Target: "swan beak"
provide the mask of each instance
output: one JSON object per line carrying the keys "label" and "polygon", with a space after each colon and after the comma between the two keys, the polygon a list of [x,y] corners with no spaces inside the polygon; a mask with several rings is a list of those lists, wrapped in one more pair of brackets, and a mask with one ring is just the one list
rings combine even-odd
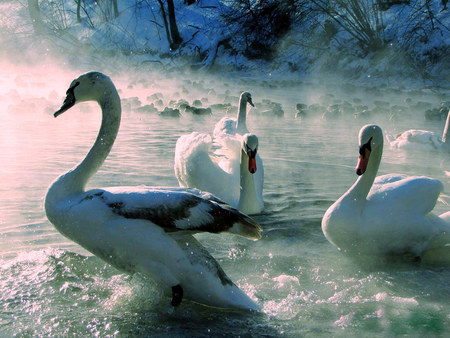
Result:
{"label": "swan beak", "polygon": [[57,110],[54,114],[55,119],[57,117],[75,105],[75,98],[72,92],[68,92],[63,104],[58,111]]}
{"label": "swan beak", "polygon": [[252,101],[252,98],[250,98],[249,97],[248,102],[252,107],[255,107]]}
{"label": "swan beak", "polygon": [[257,169],[256,161],[256,157],[249,154],[248,169],[251,174],[252,174],[256,173]]}
{"label": "swan beak", "polygon": [[365,173],[369,159],[370,154],[370,150],[369,150],[366,148],[363,149],[364,153],[359,155],[358,163],[357,164],[356,169],[356,173],[359,177],[360,176]]}

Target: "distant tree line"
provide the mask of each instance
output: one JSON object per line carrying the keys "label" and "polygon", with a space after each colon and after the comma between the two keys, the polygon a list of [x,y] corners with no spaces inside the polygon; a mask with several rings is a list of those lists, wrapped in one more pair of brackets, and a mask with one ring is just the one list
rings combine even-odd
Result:
{"label": "distant tree line", "polygon": [[[362,55],[382,49],[392,40],[392,36],[386,36],[383,13],[392,6],[400,4],[414,9],[407,23],[412,36],[404,40],[411,42],[415,39],[427,37],[423,27],[416,27],[424,22],[418,19],[427,16],[431,31],[440,23],[430,8],[431,0],[253,0],[222,0],[228,10],[218,14],[226,27],[238,27],[214,43],[215,49],[221,43],[237,53],[242,53],[249,58],[261,58],[270,61],[276,53],[280,41],[295,28],[300,43],[306,43],[312,34],[321,28],[322,38],[321,43],[328,42],[335,38],[339,32],[345,32],[355,42],[354,46]],[[159,16],[170,50],[174,52],[184,45],[183,36],[180,32],[174,0],[135,0],[136,8],[145,5],[149,8],[159,8]],[[61,31],[67,28],[66,15],[61,14],[59,20],[55,17],[45,23],[41,16],[40,6],[52,7],[56,14],[65,11],[65,0],[54,1],[46,0],[27,0],[29,13],[35,34],[44,34],[46,30]],[[94,28],[94,20],[89,15],[98,15],[102,21],[110,21],[119,17],[121,13],[120,3],[116,0],[73,0],[76,4],[76,21],[80,23],[83,19]],[[183,6],[202,5],[202,0],[180,0],[176,5]],[[441,10],[447,10],[447,0],[433,0],[441,2]],[[311,49],[320,45],[316,42],[309,41]],[[441,27],[448,34],[449,27]],[[160,25],[157,21],[148,23]]]}

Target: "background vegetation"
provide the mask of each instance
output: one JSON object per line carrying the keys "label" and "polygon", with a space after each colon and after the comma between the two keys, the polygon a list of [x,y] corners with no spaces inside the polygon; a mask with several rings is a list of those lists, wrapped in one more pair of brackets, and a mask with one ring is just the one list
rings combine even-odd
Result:
{"label": "background vegetation", "polygon": [[299,72],[338,72],[360,76],[369,72],[374,76],[384,74],[401,74],[405,76],[420,76],[425,79],[448,79],[450,64],[449,11],[446,0],[248,0],[130,0],[126,1],[108,0],[21,0],[17,1],[1,1],[0,22],[2,48],[3,54],[12,57],[34,46],[52,53],[87,55],[97,57],[120,55],[136,55],[143,61],[154,62],[167,67],[189,66],[193,68],[219,69],[224,66],[238,68],[259,68],[263,61],[272,70]]}

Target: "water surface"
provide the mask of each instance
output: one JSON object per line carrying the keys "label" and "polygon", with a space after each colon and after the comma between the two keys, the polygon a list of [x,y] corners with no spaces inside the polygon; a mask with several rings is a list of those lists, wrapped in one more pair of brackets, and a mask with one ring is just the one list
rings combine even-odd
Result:
{"label": "water surface", "polygon": [[[448,336],[450,332],[450,267],[417,263],[397,259],[352,257],[340,252],[323,237],[320,220],[326,210],[357,179],[354,170],[358,156],[357,133],[365,123],[377,123],[386,131],[394,133],[414,127],[442,133],[443,122],[426,122],[421,114],[392,118],[386,113],[379,113],[367,118],[354,118],[352,114],[335,119],[323,119],[318,115],[302,120],[294,118],[296,102],[314,103],[324,99],[323,94],[332,93],[337,100],[360,99],[370,107],[379,99],[402,105],[408,97],[438,106],[443,97],[428,89],[414,95],[406,89],[393,91],[389,88],[362,88],[317,84],[270,83],[261,79],[245,79],[235,82],[225,79],[197,79],[139,73],[113,77],[126,104],[138,97],[142,105],[150,103],[147,97],[160,91],[166,104],[171,99],[208,99],[208,104],[223,102],[237,105],[235,97],[243,90],[252,92],[254,102],[261,102],[265,98],[282,103],[285,113],[283,118],[267,117],[248,112],[248,128],[259,136],[265,174],[264,195],[266,210],[255,218],[264,228],[262,240],[253,242],[227,234],[214,235],[204,234],[196,236],[218,261],[233,281],[261,306],[263,313],[233,312],[213,309],[188,301],[173,310],[155,282],[139,275],[129,276],[122,274],[58,233],[44,216],[43,199],[52,181],[80,161],[94,142],[100,122],[99,109],[93,104],[81,104],[56,119],[51,116],[62,102],[69,83],[79,73],[72,72],[44,73],[38,69],[10,69],[0,82],[0,126],[1,179],[0,192],[0,333],[4,336],[64,335],[241,336],[316,336],[427,335]],[[186,114],[180,118],[163,118],[154,113],[141,113],[130,104],[124,108],[120,132],[112,152],[99,172],[89,183],[89,187],[127,185],[178,186],[173,171],[175,142],[180,135],[194,131],[212,132],[214,125],[226,113],[214,111],[212,116],[202,117]],[[450,160],[448,155],[425,152],[408,153],[385,148],[379,174],[395,172],[436,177],[444,183],[446,192],[450,192]],[[450,210],[448,205],[439,201],[434,211],[439,214]]]}

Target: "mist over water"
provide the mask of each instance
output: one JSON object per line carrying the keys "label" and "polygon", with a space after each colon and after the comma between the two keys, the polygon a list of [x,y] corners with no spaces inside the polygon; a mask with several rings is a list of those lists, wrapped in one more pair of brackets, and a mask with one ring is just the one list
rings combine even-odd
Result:
{"label": "mist over water", "polygon": [[[327,208],[353,184],[358,153],[357,136],[362,124],[378,123],[385,131],[394,134],[412,128],[442,133],[444,121],[425,121],[423,113],[411,110],[394,116],[386,110],[374,112],[376,100],[409,107],[420,101],[436,107],[449,98],[449,90],[431,88],[419,90],[381,86],[366,87],[315,80],[304,82],[277,81],[268,76],[201,76],[197,73],[182,72],[158,73],[147,67],[136,69],[125,66],[115,73],[107,64],[101,70],[108,74],[118,87],[123,109],[120,132],[110,155],[88,187],[151,185],[156,186],[178,186],[173,170],[175,143],[179,136],[194,131],[212,132],[215,124],[225,115],[234,117],[240,91],[250,91],[256,106],[248,112],[247,128],[259,137],[259,153],[264,162],[265,178],[264,190],[265,212],[254,217],[264,229],[261,240],[253,242],[227,234],[202,234],[196,236],[221,265],[231,279],[262,307],[262,313],[234,312],[208,308],[187,300],[173,310],[157,283],[141,275],[126,276],[59,234],[46,218],[42,203],[48,187],[54,179],[74,166],[85,156],[96,137],[101,118],[99,109],[95,104],[81,103],[56,119],[51,115],[61,105],[70,82],[88,67],[76,70],[63,66],[17,66],[3,62],[0,83],[0,151],[2,155],[0,195],[0,333],[5,336],[64,335],[217,336],[313,336],[430,335],[445,336],[450,333],[450,306],[448,301],[450,273],[449,266],[414,263],[401,259],[353,257],[340,252],[324,238],[321,228],[321,219]],[[386,143],[379,174],[396,173],[430,176],[442,180],[446,191],[450,192],[450,159],[448,154],[428,152],[408,152],[391,149]],[[160,112],[173,100],[201,100],[203,108],[224,103],[233,106],[228,113],[216,106],[210,116],[198,116],[187,113],[178,118],[162,116],[141,108],[153,104]],[[344,101],[368,106],[372,113],[368,116],[346,113],[339,116],[323,118],[323,112],[311,112],[304,118],[294,118],[297,103],[320,104],[327,107]],[[282,117],[262,114],[264,98],[280,104],[284,112]],[[449,210],[449,205],[440,200],[433,211],[440,214]]]}

